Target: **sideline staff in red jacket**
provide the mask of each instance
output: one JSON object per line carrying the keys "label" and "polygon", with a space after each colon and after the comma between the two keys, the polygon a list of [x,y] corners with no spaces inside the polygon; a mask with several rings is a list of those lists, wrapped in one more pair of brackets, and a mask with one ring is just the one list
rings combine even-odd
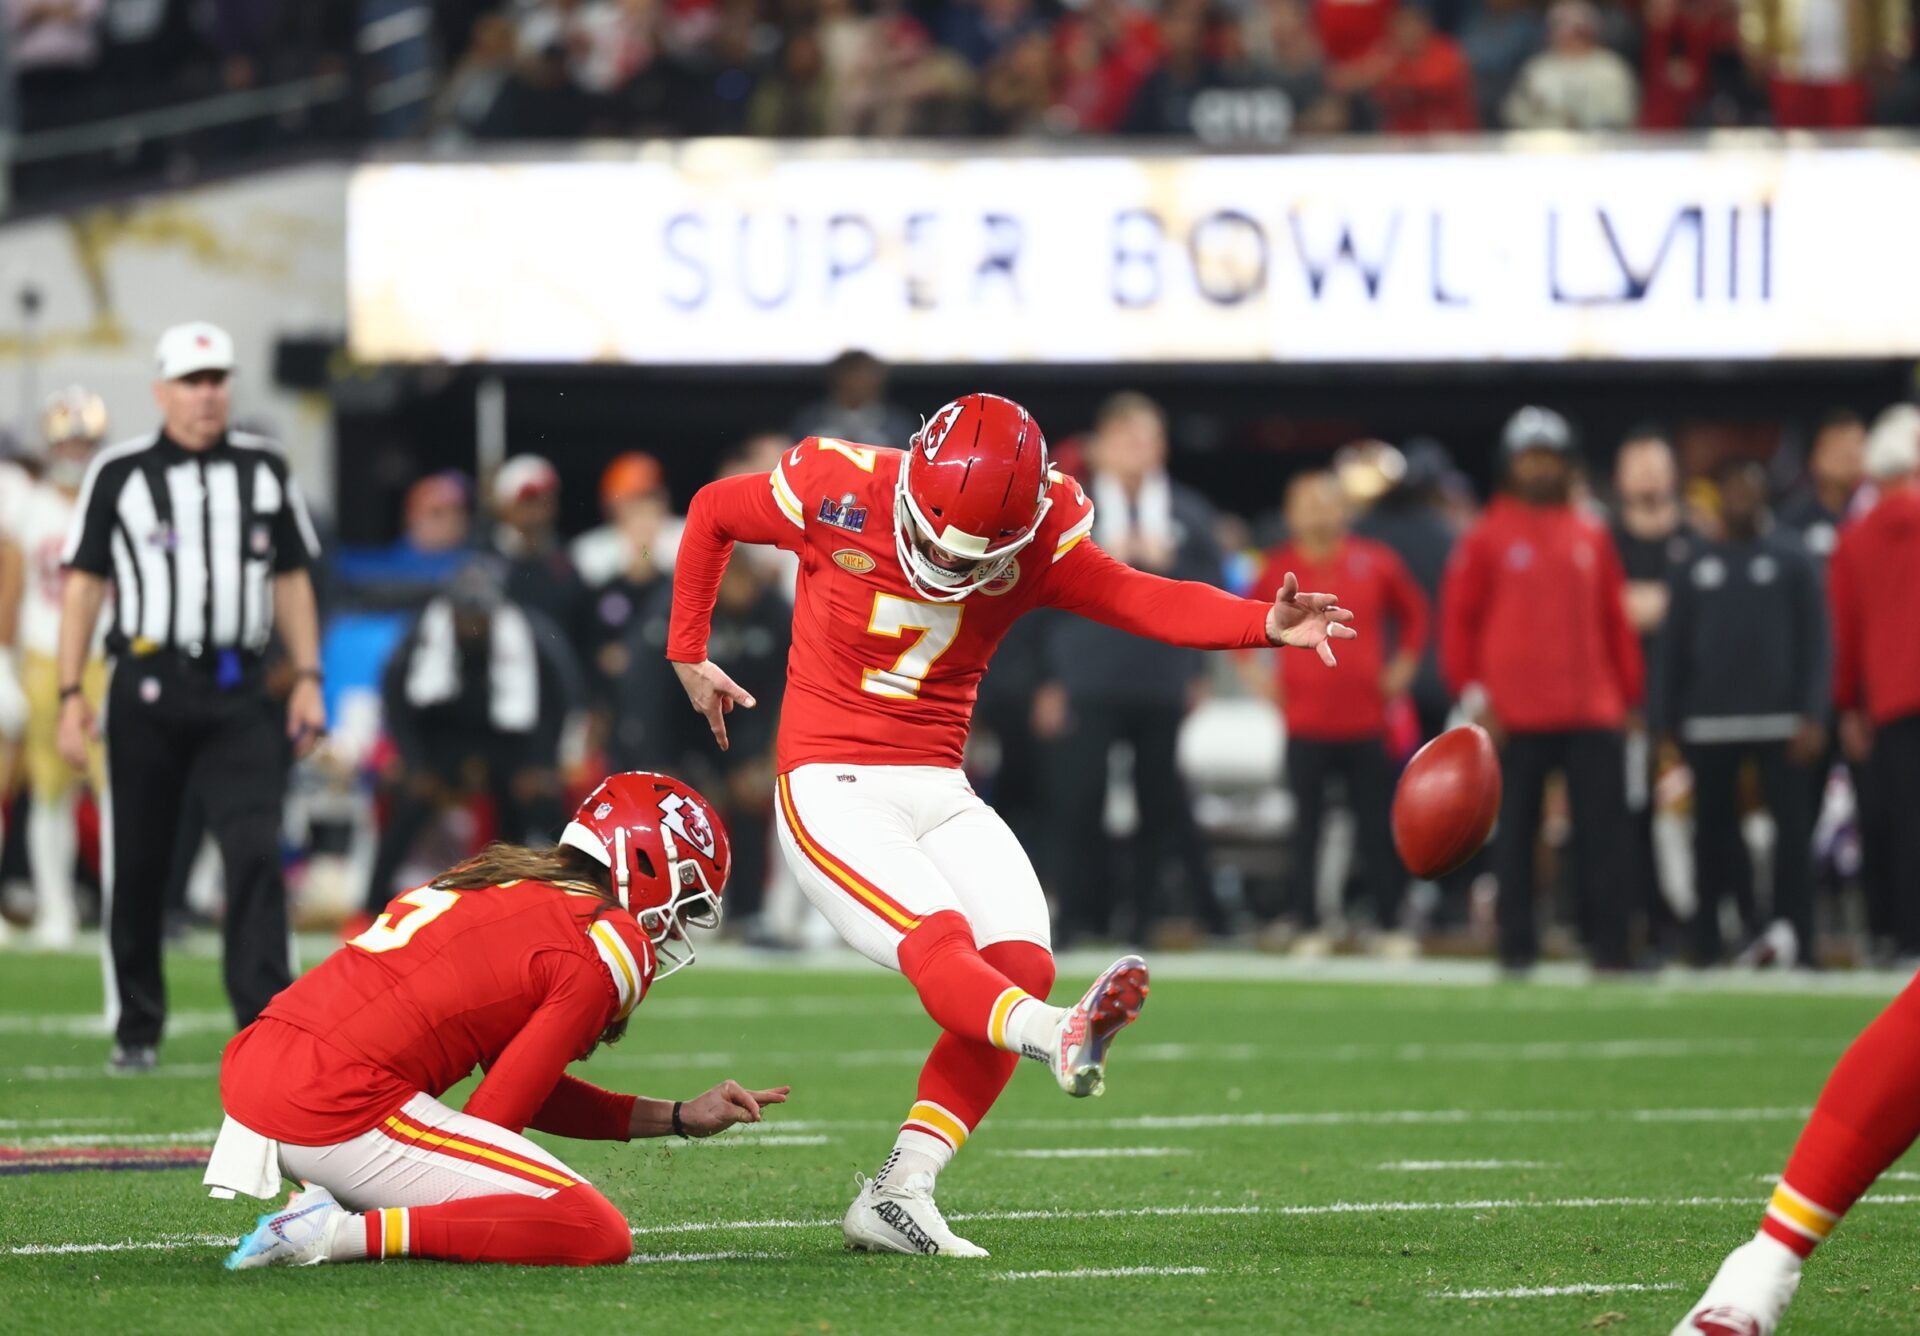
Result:
{"label": "sideline staff in red jacket", "polygon": [[1350,535],[1341,486],[1330,472],[1311,472],[1296,477],[1287,490],[1286,508],[1289,542],[1272,550],[1251,594],[1263,598],[1278,592],[1289,570],[1313,587],[1338,587],[1345,604],[1368,626],[1392,627],[1392,654],[1384,632],[1351,642],[1337,672],[1328,673],[1320,663],[1294,663],[1308,656],[1275,656],[1271,682],[1287,725],[1287,780],[1297,806],[1289,910],[1309,932],[1318,926],[1315,884],[1327,791],[1337,776],[1356,824],[1362,877],[1381,931],[1396,932],[1406,876],[1393,845],[1389,822],[1394,770],[1386,748],[1387,704],[1409,690],[1427,641],[1430,614],[1427,598],[1397,554],[1384,544]]}
{"label": "sideline staff in red jacket", "polygon": [[1920,955],[1920,802],[1920,409],[1901,404],[1880,416],[1868,440],[1866,466],[1880,493],[1870,511],[1842,529],[1828,572],[1834,636],[1834,693],[1840,716],[1843,745],[1851,762],[1865,762],[1863,778],[1873,791],[1861,796],[1873,809],[1892,813],[1884,839],[1867,844],[1868,857],[1882,851],[1888,866],[1881,883],[1893,889],[1892,925],[1900,957]]}
{"label": "sideline staff in red jacket", "polygon": [[1565,771],[1574,815],[1574,857],[1588,946],[1597,967],[1627,966],[1629,916],[1641,893],[1626,885],[1623,723],[1642,698],[1643,668],[1640,646],[1624,611],[1624,578],[1618,554],[1605,527],[1577,510],[1569,501],[1576,460],[1566,419],[1551,410],[1527,406],[1512,416],[1503,435],[1508,485],[1456,548],[1442,590],[1442,671],[1450,689],[1465,701],[1484,700],[1482,715],[1501,744],[1505,788],[1495,850],[1501,959],[1506,968],[1524,971],[1538,956],[1533,852],[1541,822],[1544,785],[1552,770]]}

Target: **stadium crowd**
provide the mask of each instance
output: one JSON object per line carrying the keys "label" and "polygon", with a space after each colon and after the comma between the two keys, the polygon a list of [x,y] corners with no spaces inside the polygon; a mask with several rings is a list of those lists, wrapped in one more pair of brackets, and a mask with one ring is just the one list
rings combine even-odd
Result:
{"label": "stadium crowd", "polygon": [[[1083,431],[1059,424],[1055,455],[1095,500],[1097,543],[1137,567],[1267,598],[1287,573],[1340,594],[1367,631],[1329,672],[1308,655],[1257,653],[1220,661],[1049,612],[1019,622],[983,683],[969,770],[1031,850],[1056,901],[1063,939],[1241,940],[1295,953],[1495,950],[1510,969],[1581,950],[1607,970],[1666,960],[1810,966],[1824,958],[1920,959],[1920,904],[1897,889],[1920,880],[1916,827],[1894,816],[1920,802],[1920,510],[1920,409],[1897,404],[1871,423],[1837,409],[1773,458],[1635,428],[1611,454],[1548,407],[1516,410],[1497,444],[1500,484],[1485,504],[1437,441],[1359,441],[1295,469],[1282,491],[1229,515],[1183,482],[1167,419],[1151,399],[1131,391],[1111,397]],[[732,750],[717,752],[663,660],[679,519],[660,464],[636,450],[610,460],[597,483],[603,524],[570,538],[559,531],[561,473],[535,453],[515,453],[480,484],[456,471],[416,479],[392,545],[330,550],[322,583],[337,737],[304,792],[361,795],[333,849],[354,844],[352,910],[374,912],[428,859],[484,837],[548,836],[583,783],[611,768],[665,768],[717,797],[735,834],[734,918],[756,941],[803,943],[809,920],[770,845],[773,746],[791,622],[792,558],[741,548],[720,591],[711,652],[763,704],[734,718]],[[1386,820],[1396,773],[1419,743],[1462,719],[1483,722],[1498,739],[1507,781],[1498,836],[1483,857],[1437,884],[1407,885]],[[721,460],[715,476],[765,471],[791,441],[813,433],[901,445],[916,419],[887,396],[884,366],[851,352],[832,365],[827,394],[782,430],[755,434]],[[47,416],[48,457],[65,469],[104,424],[98,401],[65,391]],[[76,922],[58,874],[35,868],[41,941],[69,941]],[[71,845],[43,832],[28,844],[72,862]],[[33,918],[30,898],[14,884],[13,918]]]}
{"label": "stadium crowd", "polygon": [[5,0],[3,42],[15,78],[19,124],[27,132],[334,74],[357,90],[348,110],[274,107],[252,131],[228,126],[201,143],[203,153],[342,130],[381,137],[540,140],[609,136],[1045,136],[1126,134],[1190,137],[1211,143],[1272,143],[1296,133],[1424,134],[1485,129],[1661,130],[1746,125],[1835,128],[1920,122],[1920,70],[1914,65],[1910,0],[1086,0],[382,0],[320,5],[281,0]]}

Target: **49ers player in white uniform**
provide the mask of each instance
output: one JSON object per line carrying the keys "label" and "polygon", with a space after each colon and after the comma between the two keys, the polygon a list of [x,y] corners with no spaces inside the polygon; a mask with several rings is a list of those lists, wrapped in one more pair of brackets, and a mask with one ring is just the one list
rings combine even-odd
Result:
{"label": "49ers player in white uniform", "polygon": [[1290,575],[1273,605],[1139,572],[1114,560],[1088,539],[1094,510],[1077,483],[1050,469],[1046,442],[1030,414],[1007,398],[975,393],[941,407],[904,452],[815,437],[800,441],[772,470],[709,483],[694,496],[678,553],[668,657],[723,748],[726,712],[755,703],[705,652],[719,582],[734,541],[772,544],[801,557],[788,681],[778,740],[778,809],[782,851],[809,899],[862,955],[906,975],[944,1034],[936,1042],[893,1150],[872,1180],[864,1180],[842,1226],[852,1248],[978,1257],[986,1251],[952,1233],[934,1202],[935,1179],[997,1099],[1021,1055],[1049,1065],[1061,1087],[1077,1097],[1101,1093],[1108,1045],[1137,1015],[1147,993],[1147,965],[1135,955],[1116,961],[1071,1008],[1046,1005],[1054,975],[1047,904],[1029,861],[1006,824],[972,792],[961,766],[977,686],[993,651],[1017,616],[1036,606],[1061,607],[1134,633],[1189,647],[1223,649],[1281,644],[1310,648],[1332,665],[1332,640],[1356,634],[1332,594],[1301,594]]}

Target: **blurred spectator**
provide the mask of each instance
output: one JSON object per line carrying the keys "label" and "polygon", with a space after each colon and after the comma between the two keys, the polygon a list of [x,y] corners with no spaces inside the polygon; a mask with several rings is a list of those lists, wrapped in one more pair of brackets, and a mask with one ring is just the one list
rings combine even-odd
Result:
{"label": "blurred spectator", "polygon": [[1484,0],[1473,10],[1460,35],[1460,44],[1473,76],[1480,122],[1491,125],[1499,123],[1499,112],[1522,68],[1545,44],[1545,27],[1539,10],[1532,0]]}
{"label": "blurred spectator", "polygon": [[1811,553],[1824,562],[1833,551],[1850,505],[1864,480],[1866,429],[1861,417],[1850,409],[1831,409],[1817,428],[1808,464],[1808,483],[1784,501],[1777,517],[1783,526],[1797,533]]}
{"label": "blurred spectator", "polygon": [[564,52],[568,77],[576,89],[605,98],[621,90],[653,58],[653,0],[540,0],[522,13],[518,35],[520,47],[530,53],[558,49]]}
{"label": "blurred spectator", "polygon": [[1701,541],[1671,572],[1670,628],[1662,638],[1664,689],[1654,702],[1656,729],[1677,739],[1693,777],[1696,908],[1692,932],[1695,963],[1708,966],[1723,959],[1719,904],[1730,880],[1746,870],[1739,797],[1741,769],[1750,762],[1757,770],[1764,804],[1774,823],[1772,894],[1774,921],[1762,946],[1772,961],[1785,965],[1813,962],[1812,877],[1812,789],[1805,771],[1825,754],[1825,714],[1833,677],[1825,602],[1815,562],[1792,535],[1770,531],[1765,470],[1753,460],[1737,460],[1717,471],[1723,538]]}
{"label": "blurred spectator", "polygon": [[1746,84],[1739,53],[1738,0],[1648,0],[1642,13],[1641,100],[1640,125],[1648,129],[1680,129],[1741,123],[1746,109]]}
{"label": "blurred spectator", "polygon": [[1386,746],[1388,703],[1402,698],[1412,685],[1428,635],[1430,606],[1405,566],[1387,545],[1349,534],[1345,497],[1333,473],[1311,472],[1297,476],[1288,488],[1286,507],[1289,541],[1271,551],[1249,596],[1270,600],[1291,572],[1303,589],[1334,592],[1374,634],[1351,643],[1334,671],[1307,654],[1273,653],[1268,690],[1281,708],[1287,729],[1286,780],[1296,804],[1289,908],[1302,929],[1312,934],[1319,925],[1316,888],[1323,823],[1332,784],[1337,781],[1357,827],[1356,850],[1364,885],[1379,930],[1397,936],[1407,876],[1393,845],[1389,817],[1395,771]]}
{"label": "blurred spectator", "polygon": [[484,120],[474,129],[481,137],[493,139],[550,140],[577,138],[586,133],[592,114],[592,104],[571,79],[566,47],[558,42],[531,50],[524,47],[508,79],[492,103]]}
{"label": "blurred spectator", "polygon": [[1903,63],[1910,54],[1911,18],[1906,0],[1741,0],[1740,32],[1748,60],[1767,82],[1775,125],[1781,128],[1852,128],[1866,124],[1870,103],[1870,77]]}
{"label": "blurred spectator", "polygon": [[1206,5],[1183,0],[1168,6],[1161,23],[1163,50],[1160,62],[1138,87],[1117,129],[1129,134],[1193,136],[1201,133],[1194,116],[1196,101],[1209,89],[1228,83],[1228,77],[1209,56]]}
{"label": "blurred spectator", "polygon": [[970,129],[975,78],[972,68],[961,56],[934,45],[920,21],[890,6],[861,25],[853,62],[843,77],[832,78],[828,133],[895,138],[913,135],[963,133]]}
{"label": "blurred spectator", "polygon": [[506,598],[515,605],[538,610],[555,625],[569,631],[578,626],[582,588],[566,552],[557,539],[560,478],[549,461],[533,454],[510,457],[495,474],[492,490],[494,508],[493,547],[502,564],[501,587]]}
{"label": "blurred spectator", "polygon": [[[1087,0],[1084,8],[1064,15],[1053,33],[1060,76],[1056,103],[1065,128],[1091,134],[1110,134],[1118,128],[1136,92],[1159,61],[1163,45],[1156,20],[1126,0]],[[1195,0],[1173,0],[1178,4],[1191,4]]]}
{"label": "blurred spectator", "polygon": [[1335,70],[1335,87],[1368,93],[1379,109],[1381,128],[1389,133],[1411,135],[1470,131],[1479,128],[1471,73],[1458,43],[1435,29],[1431,17],[1422,9],[1409,5],[1394,12],[1385,37],[1363,58]]}
{"label": "blurred spectator", "polygon": [[1638,95],[1632,68],[1617,53],[1601,45],[1599,15],[1589,0],[1556,0],[1547,13],[1548,48],[1527,62],[1504,103],[1505,124],[1516,129],[1608,130],[1629,128],[1636,122]]}
{"label": "blurred spectator", "polygon": [[1047,33],[1047,24],[1034,10],[1032,0],[958,0],[944,7],[940,35],[942,44],[979,68],[985,68],[1029,35]]}
{"label": "blurred spectator", "polygon": [[1024,34],[1003,49],[986,68],[981,87],[980,126],[985,133],[1010,136],[1029,136],[1043,133],[1049,127],[1054,101],[1053,41],[1048,33],[1037,31]]}
{"label": "blurred spectator", "polygon": [[1874,425],[1865,450],[1865,468],[1880,494],[1864,516],[1844,527],[1827,570],[1834,631],[1834,688],[1843,748],[1850,761],[1864,765],[1862,805],[1890,813],[1884,842],[1868,843],[1864,854],[1885,859],[1883,881],[1895,897],[1894,944],[1906,963],[1920,956],[1920,789],[1920,580],[1914,577],[1920,569],[1920,409],[1901,404],[1884,412]]}
{"label": "blurred spectator", "polygon": [[[1381,480],[1378,492],[1367,498],[1360,495],[1366,490],[1348,484],[1351,468],[1341,469],[1339,455],[1335,461],[1350,502],[1360,502],[1362,509],[1353,526],[1355,533],[1385,545],[1400,559],[1431,607],[1438,604],[1444,571],[1458,535],[1438,493],[1453,469],[1451,460],[1440,443],[1425,438],[1409,442],[1396,477],[1391,467],[1374,466]],[[1411,691],[1418,728],[1418,739],[1423,742],[1443,731],[1454,703],[1439,673],[1437,637],[1428,636]]]}
{"label": "blurred spectator", "polygon": [[586,590],[579,642],[581,656],[598,706],[611,707],[615,684],[627,671],[633,650],[632,631],[646,606],[667,586],[671,565],[659,550],[661,537],[670,519],[670,499],[660,467],[651,455],[635,451],[616,457],[601,476],[601,502],[610,525],[582,539],[612,530],[615,559],[607,570],[596,553],[592,559],[598,568],[591,576],[581,564]]}
{"label": "blurred spectator", "polygon": [[825,72],[819,33],[811,27],[798,27],[787,31],[776,68],[760,80],[747,101],[746,130],[754,136],[771,138],[816,137],[826,132],[831,91]]}
{"label": "blurred spectator", "polygon": [[512,23],[500,14],[482,15],[473,26],[471,39],[437,94],[432,120],[436,126],[471,138],[483,135],[491,122],[514,74],[516,59],[516,39]]}
{"label": "blurred spectator", "polygon": [[101,90],[93,77],[101,60],[101,19],[107,0],[5,0],[6,48],[17,99],[20,129],[29,132],[65,123],[83,117]]}
{"label": "blurred spectator", "polygon": [[[1672,570],[1691,553],[1691,540],[1683,527],[1677,463],[1663,432],[1649,426],[1635,429],[1623,440],[1615,460],[1613,537],[1626,579],[1625,608],[1628,621],[1638,635],[1646,671],[1647,714],[1655,719],[1667,717],[1662,705],[1665,685],[1656,646],[1669,617]],[[1647,907],[1655,938],[1670,937],[1676,923],[1661,893],[1654,846],[1655,792],[1662,762],[1656,729],[1634,725],[1627,733],[1626,797],[1631,826],[1629,850],[1634,882],[1647,891]]]}
{"label": "blurred spectator", "polygon": [[404,502],[402,535],[390,547],[382,549],[343,549],[334,554],[332,574],[341,585],[351,588],[363,606],[418,607],[435,591],[443,587],[473,556],[470,540],[470,489],[464,473],[448,470],[416,480],[408,490]]}
{"label": "blurred spectator", "polygon": [[437,815],[454,804],[482,794],[492,799],[497,837],[510,842],[551,842],[565,819],[564,799],[556,767],[560,732],[573,687],[571,667],[557,638],[539,633],[539,619],[509,599],[480,567],[463,572],[449,591],[428,603],[395,651],[386,669],[383,693],[386,730],[396,753],[382,780],[388,808],[365,898],[365,913],[376,915],[396,891],[395,879],[417,838]]}
{"label": "blurred spectator", "polygon": [[904,448],[917,426],[913,415],[902,407],[886,401],[887,367],[869,352],[850,349],[836,357],[826,368],[827,397],[802,409],[794,419],[790,431],[794,440],[810,436],[821,436],[865,444]]}
{"label": "blurred spectator", "polygon": [[1313,0],[1312,15],[1314,28],[1329,63],[1336,67],[1347,65],[1367,57],[1388,39],[1391,23],[1399,8],[1397,0]]}
{"label": "blurred spectator", "polygon": [[1305,0],[1258,0],[1248,8],[1239,26],[1240,55],[1246,66],[1246,81],[1277,90],[1287,98],[1293,113],[1293,128],[1300,133],[1338,133],[1355,127],[1348,103],[1330,90],[1324,54]]}
{"label": "blurred spectator", "polygon": [[636,509],[655,520],[641,533],[647,558],[664,570],[670,571],[684,521],[671,513],[671,498],[661,467],[653,456],[641,451],[629,451],[616,456],[601,473],[600,500],[604,523],[579,535],[569,545],[569,557],[582,584],[591,589],[620,576],[637,552],[624,522]]}
{"label": "blurred spectator", "polygon": [[[1142,938],[1165,915],[1159,887],[1165,865],[1177,861],[1193,906],[1208,931],[1223,934],[1228,927],[1213,892],[1207,842],[1194,820],[1190,795],[1176,759],[1178,729],[1198,696],[1205,669],[1200,653],[1153,642],[1080,618],[1062,618],[1053,626],[1047,651],[1049,678],[1034,701],[1036,733],[1053,744],[1061,864],[1057,882],[1062,900],[1063,935],[1105,935],[1112,915],[1116,868],[1102,866],[1110,758],[1116,744],[1131,744],[1139,855],[1133,860],[1134,932]],[[1213,540],[1213,510],[1200,495],[1167,476],[1168,434],[1160,407],[1143,395],[1123,391],[1101,405],[1088,449],[1086,489],[1096,508],[1092,538],[1119,561],[1172,578],[1220,583],[1223,559]]]}
{"label": "blurred spectator", "polygon": [[1515,414],[1503,433],[1507,493],[1495,498],[1455,550],[1443,590],[1442,667],[1451,689],[1486,723],[1503,750],[1504,789],[1494,855],[1499,883],[1500,960],[1510,971],[1530,968],[1538,955],[1534,861],[1547,778],[1556,769],[1565,773],[1574,821],[1573,857],[1589,951],[1599,968],[1622,969],[1629,961],[1629,917],[1641,899],[1620,856],[1625,834],[1622,725],[1642,696],[1643,668],[1638,642],[1624,612],[1624,576],[1609,534],[1571,504],[1577,455],[1566,419],[1551,410],[1528,406]]}

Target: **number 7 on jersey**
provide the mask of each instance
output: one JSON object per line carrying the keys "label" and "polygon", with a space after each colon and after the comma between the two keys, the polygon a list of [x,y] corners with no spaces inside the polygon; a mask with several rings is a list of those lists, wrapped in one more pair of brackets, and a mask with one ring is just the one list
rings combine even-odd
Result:
{"label": "number 7 on jersey", "polygon": [[917,700],[925,678],[957,637],[964,609],[959,604],[943,604],[914,601],[883,592],[876,592],[867,630],[872,635],[899,638],[914,630],[921,633],[896,659],[889,669],[871,668],[862,670],[862,690],[892,700]]}

